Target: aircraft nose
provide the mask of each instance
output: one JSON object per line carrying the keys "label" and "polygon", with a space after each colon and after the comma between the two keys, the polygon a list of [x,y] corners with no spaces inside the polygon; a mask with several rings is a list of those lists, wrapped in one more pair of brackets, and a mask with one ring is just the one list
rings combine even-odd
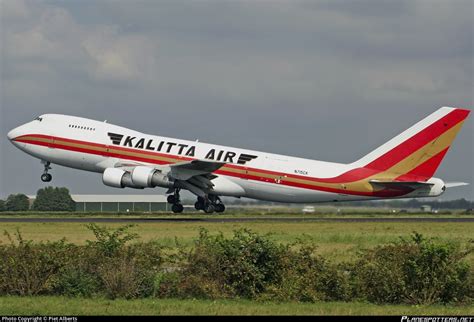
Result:
{"label": "aircraft nose", "polygon": [[25,130],[23,125],[18,127],[17,127],[8,132],[7,136],[10,142],[16,147],[24,151],[25,145],[26,144],[19,141],[17,141],[19,137],[20,137],[25,134]]}
{"label": "aircraft nose", "polygon": [[7,136],[10,141],[13,141],[22,134],[19,132],[22,132],[20,128],[22,126],[15,128],[8,132]]}
{"label": "aircraft nose", "polygon": [[10,141],[14,139],[15,137],[15,129],[14,129],[10,131],[9,131],[7,135],[7,136]]}

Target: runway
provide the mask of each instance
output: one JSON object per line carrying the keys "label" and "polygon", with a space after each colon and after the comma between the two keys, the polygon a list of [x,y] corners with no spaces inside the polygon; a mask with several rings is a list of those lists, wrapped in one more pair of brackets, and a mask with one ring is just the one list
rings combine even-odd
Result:
{"label": "runway", "polygon": [[382,217],[347,218],[319,218],[311,217],[307,218],[299,216],[297,217],[244,217],[240,218],[224,217],[207,217],[201,218],[197,217],[180,217],[172,218],[168,217],[164,218],[155,217],[147,218],[119,218],[115,217],[111,218],[103,217],[88,218],[84,217],[76,218],[59,218],[37,217],[23,218],[19,217],[11,218],[0,218],[0,223],[89,223],[93,222],[100,223],[147,223],[170,222],[191,222],[216,223],[261,222],[350,222],[425,222],[427,223],[432,222],[441,223],[445,222],[474,223],[474,217],[438,218],[433,217],[427,218],[418,217],[418,218],[403,217],[399,218],[393,217],[386,218]]}

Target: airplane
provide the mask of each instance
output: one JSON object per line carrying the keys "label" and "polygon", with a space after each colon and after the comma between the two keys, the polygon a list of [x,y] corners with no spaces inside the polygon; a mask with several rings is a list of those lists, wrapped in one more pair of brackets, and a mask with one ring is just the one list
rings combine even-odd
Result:
{"label": "airplane", "polygon": [[198,198],[194,207],[207,213],[222,212],[226,209],[221,196],[242,197],[270,201],[290,203],[309,203],[401,198],[435,197],[443,194],[445,189],[468,184],[460,182],[447,183],[433,176],[471,110],[459,108],[442,107],[402,133],[358,160],[349,164],[327,162],[204,143],[146,134],[123,127],[86,118],[55,114],[45,114],[8,132],[8,138],[17,148],[41,160],[44,165],[44,171],[40,178],[44,182],[50,182],[53,176],[48,172],[53,164],[100,173],[104,184],[111,187],[140,189],[158,187],[167,188],[167,200],[172,206],[172,212],[179,213],[183,211],[180,195],[181,190],[188,190]]}

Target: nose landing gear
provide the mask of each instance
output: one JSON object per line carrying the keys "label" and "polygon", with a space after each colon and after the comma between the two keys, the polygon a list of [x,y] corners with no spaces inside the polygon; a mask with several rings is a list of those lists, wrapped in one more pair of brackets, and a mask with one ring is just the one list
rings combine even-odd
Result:
{"label": "nose landing gear", "polygon": [[41,180],[44,182],[50,182],[52,179],[52,175],[48,173],[48,169],[49,170],[51,169],[49,161],[43,162],[44,164],[44,171],[42,175],[41,176]]}

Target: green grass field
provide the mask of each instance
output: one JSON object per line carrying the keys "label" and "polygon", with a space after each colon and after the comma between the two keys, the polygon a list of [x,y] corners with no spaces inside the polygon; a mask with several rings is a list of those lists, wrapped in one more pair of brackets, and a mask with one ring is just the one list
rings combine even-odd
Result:
{"label": "green grass field", "polygon": [[387,305],[378,305],[354,302],[348,303],[341,302],[295,303],[258,302],[245,300],[220,300],[216,301],[206,300],[143,299],[137,300],[123,300],[89,299],[58,297],[41,297],[0,297],[0,315],[470,315],[474,314],[474,306],[427,306]]}
{"label": "green grass field", "polygon": [[206,214],[195,210],[186,205],[185,211],[180,214],[175,214],[171,212],[132,212],[128,213],[122,212],[41,212],[30,211],[16,212],[0,212],[0,218],[19,217],[78,217],[82,218],[107,217],[138,218],[213,218],[217,216],[222,217],[270,217],[303,216],[308,218],[315,217],[377,217],[410,218],[417,217],[428,218],[432,217],[439,218],[461,218],[473,215],[465,213],[465,210],[456,210],[442,211],[436,214],[419,212],[413,211],[405,213],[395,212],[388,208],[341,208],[339,214],[336,208],[317,208],[316,212],[303,214],[301,208],[279,207],[267,207],[245,209],[233,208],[226,209],[225,214]]}
{"label": "green grass field", "polygon": [[[319,253],[337,261],[349,260],[361,249],[368,248],[398,240],[400,236],[407,237],[415,231],[428,237],[432,237],[464,243],[468,243],[473,237],[474,223],[438,222],[309,222],[262,222],[256,221],[239,223],[235,222],[222,223],[208,222],[184,222],[152,222],[138,223],[131,230],[139,235],[141,241],[155,240],[164,246],[171,247],[175,246],[175,239],[181,244],[190,246],[197,237],[200,228],[206,228],[212,233],[221,232],[227,236],[231,235],[232,231],[241,228],[248,228],[260,234],[270,234],[270,238],[281,243],[292,243],[300,241],[317,245]],[[35,241],[59,240],[64,237],[70,242],[82,245],[88,239],[93,240],[94,236],[83,223],[1,223],[1,230],[13,233],[18,228],[22,234],[23,238]],[[106,223],[105,226],[115,228],[123,225],[119,223]],[[474,268],[474,253],[467,258],[469,262]],[[1,233],[0,238],[1,243],[9,242],[7,237]]]}
{"label": "green grass field", "polygon": [[[316,222],[274,222],[257,220],[243,223],[234,222],[220,223],[183,221],[179,222],[139,222],[131,230],[139,235],[142,241],[155,240],[164,246],[175,247],[175,238],[181,244],[190,246],[197,237],[201,227],[207,229],[212,233],[222,232],[229,237],[234,229],[247,228],[260,234],[269,234],[270,238],[281,243],[291,243],[299,241],[316,245],[319,253],[335,261],[344,261],[353,259],[359,250],[395,241],[401,236],[406,238],[415,231],[423,235],[466,244],[473,239],[474,223],[432,222],[332,222],[328,221]],[[224,300],[212,301],[200,300],[156,299],[124,300],[90,299],[59,297],[0,297],[0,315],[141,315],[183,315],[188,314],[221,315],[246,314],[250,315],[267,314],[296,315],[364,315],[368,314],[379,315],[474,315],[474,305],[464,306],[423,306],[379,305],[364,303],[323,302],[319,303],[289,303],[261,302],[242,300]],[[58,240],[64,237],[70,242],[83,245],[87,239],[93,240],[94,236],[83,223],[1,223],[0,232],[7,231],[11,234],[18,228],[24,238],[36,241]],[[467,259],[472,268],[474,268],[474,256],[472,253]],[[107,223],[101,225],[117,228],[123,224]],[[0,234],[0,243],[8,243],[7,236]]]}

